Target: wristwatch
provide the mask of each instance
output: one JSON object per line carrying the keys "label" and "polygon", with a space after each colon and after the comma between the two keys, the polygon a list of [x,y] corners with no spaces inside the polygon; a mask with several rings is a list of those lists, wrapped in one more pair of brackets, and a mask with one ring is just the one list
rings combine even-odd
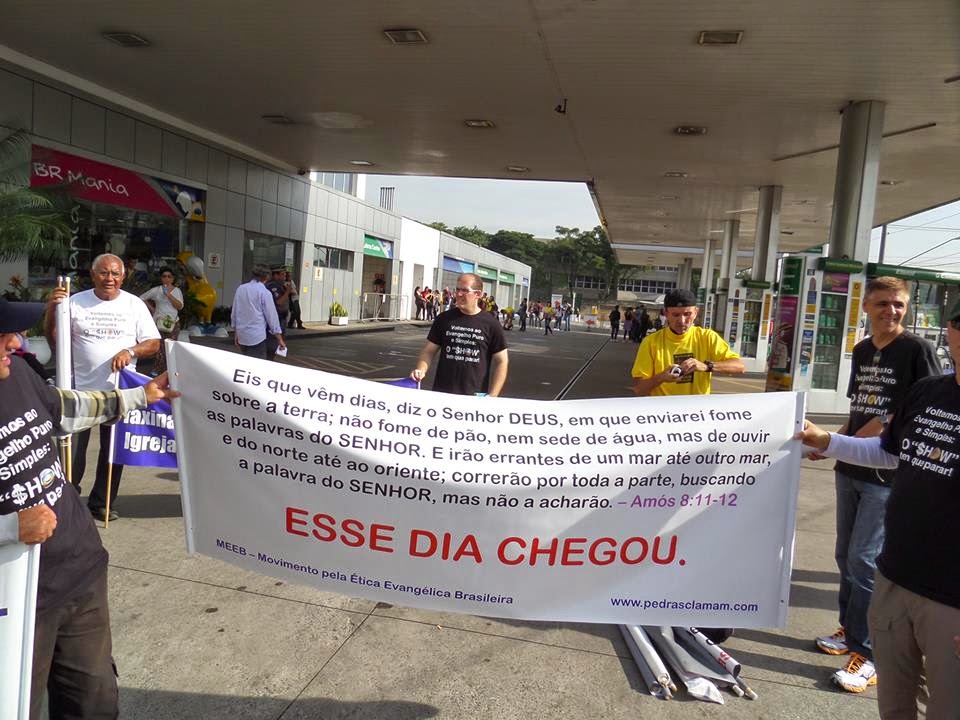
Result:
{"label": "wristwatch", "polygon": [[132,360],[137,358],[137,354],[134,348],[132,347],[131,347],[126,349]]}
{"label": "wristwatch", "polygon": [[706,370],[709,374],[714,372],[714,368],[715,366],[713,361],[708,361],[704,364],[706,364]]}

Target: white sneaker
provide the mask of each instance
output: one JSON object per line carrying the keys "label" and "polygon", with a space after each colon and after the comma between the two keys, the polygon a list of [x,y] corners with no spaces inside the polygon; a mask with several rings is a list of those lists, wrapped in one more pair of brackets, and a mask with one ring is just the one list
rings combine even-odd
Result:
{"label": "white sneaker", "polygon": [[877,675],[873,662],[853,651],[846,667],[835,672],[832,676],[833,681],[846,691],[854,693],[862,693],[866,688],[877,684]]}
{"label": "white sneaker", "polygon": [[845,630],[841,626],[833,635],[817,637],[815,640],[817,647],[823,652],[830,655],[846,655],[849,651],[845,641]]}

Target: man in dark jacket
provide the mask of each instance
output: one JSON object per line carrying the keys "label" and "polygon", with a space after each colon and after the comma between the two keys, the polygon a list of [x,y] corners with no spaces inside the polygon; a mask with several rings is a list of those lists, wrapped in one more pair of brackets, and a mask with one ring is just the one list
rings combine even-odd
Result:
{"label": "man in dark jacket", "polygon": [[13,303],[0,298],[0,543],[42,543],[37,594],[30,720],[40,719],[44,694],[49,693],[49,720],[68,718],[116,718],[118,692],[113,661],[107,597],[107,555],[91,515],[81,503],[79,494],[64,474],[52,433],[71,433],[121,418],[127,411],[180,394],[168,389],[166,373],[140,389],[108,391],[62,391],[45,384],[15,353],[20,346],[19,332],[37,323],[46,308],[42,303]]}

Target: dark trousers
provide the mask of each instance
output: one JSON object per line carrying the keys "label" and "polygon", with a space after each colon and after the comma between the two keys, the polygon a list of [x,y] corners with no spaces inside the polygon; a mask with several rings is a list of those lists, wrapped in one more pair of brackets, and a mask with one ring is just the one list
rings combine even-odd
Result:
{"label": "dark trousers", "polygon": [[118,692],[116,671],[113,659],[107,591],[107,573],[105,570],[85,592],[65,605],[37,614],[34,643],[30,720],[40,720],[44,695],[49,694],[49,720],[105,720],[118,718]]}
{"label": "dark trousers", "polygon": [[[268,340],[266,339],[253,346],[240,345],[241,353],[247,356],[253,357],[265,360],[268,358]],[[274,338],[274,353],[276,348],[276,341]]]}
{"label": "dark trousers", "polygon": [[524,312],[520,312],[520,326],[519,331],[526,331],[527,321],[527,314]]}
{"label": "dark trousers", "polygon": [[303,326],[301,318],[301,309],[299,300],[290,300],[290,307],[289,319],[287,327],[291,328],[296,327],[303,329]]}
{"label": "dark trousers", "polygon": [[[104,424],[99,426],[100,447],[97,462],[94,485],[88,499],[88,507],[95,510],[106,508],[108,466],[110,458],[110,426]],[[72,482],[79,493],[81,489],[81,482],[85,471],[87,450],[92,429],[88,429],[72,435],[72,446],[73,450],[72,459]],[[114,507],[124,466],[119,464],[113,464],[110,499],[111,508]]]}
{"label": "dark trousers", "polygon": [[611,339],[616,340],[619,333],[619,328],[620,324],[617,322],[611,321]]}

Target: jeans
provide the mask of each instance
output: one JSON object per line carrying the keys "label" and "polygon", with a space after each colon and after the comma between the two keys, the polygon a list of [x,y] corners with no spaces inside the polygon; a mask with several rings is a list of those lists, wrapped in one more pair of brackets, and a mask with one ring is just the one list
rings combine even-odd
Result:
{"label": "jeans", "polygon": [[[268,344],[266,339],[257,344],[249,346],[244,345],[240,345],[241,352],[246,356],[253,357],[265,360],[268,358]],[[275,339],[274,342],[276,344]]]}
{"label": "jeans", "polygon": [[836,470],[836,493],[837,533],[835,557],[841,578],[839,592],[839,620],[846,632],[846,642],[850,650],[872,659],[872,647],[868,632],[867,613],[873,591],[877,557],[883,544],[885,507],[891,490],[888,486],[874,484],[854,479]]}
{"label": "jeans", "polygon": [[115,666],[112,656],[112,643],[107,594],[107,572],[105,571],[84,592],[64,605],[37,615],[34,642],[30,719],[40,720],[44,696],[49,695],[49,717],[53,720],[84,718],[110,719],[118,717],[118,690]]}

